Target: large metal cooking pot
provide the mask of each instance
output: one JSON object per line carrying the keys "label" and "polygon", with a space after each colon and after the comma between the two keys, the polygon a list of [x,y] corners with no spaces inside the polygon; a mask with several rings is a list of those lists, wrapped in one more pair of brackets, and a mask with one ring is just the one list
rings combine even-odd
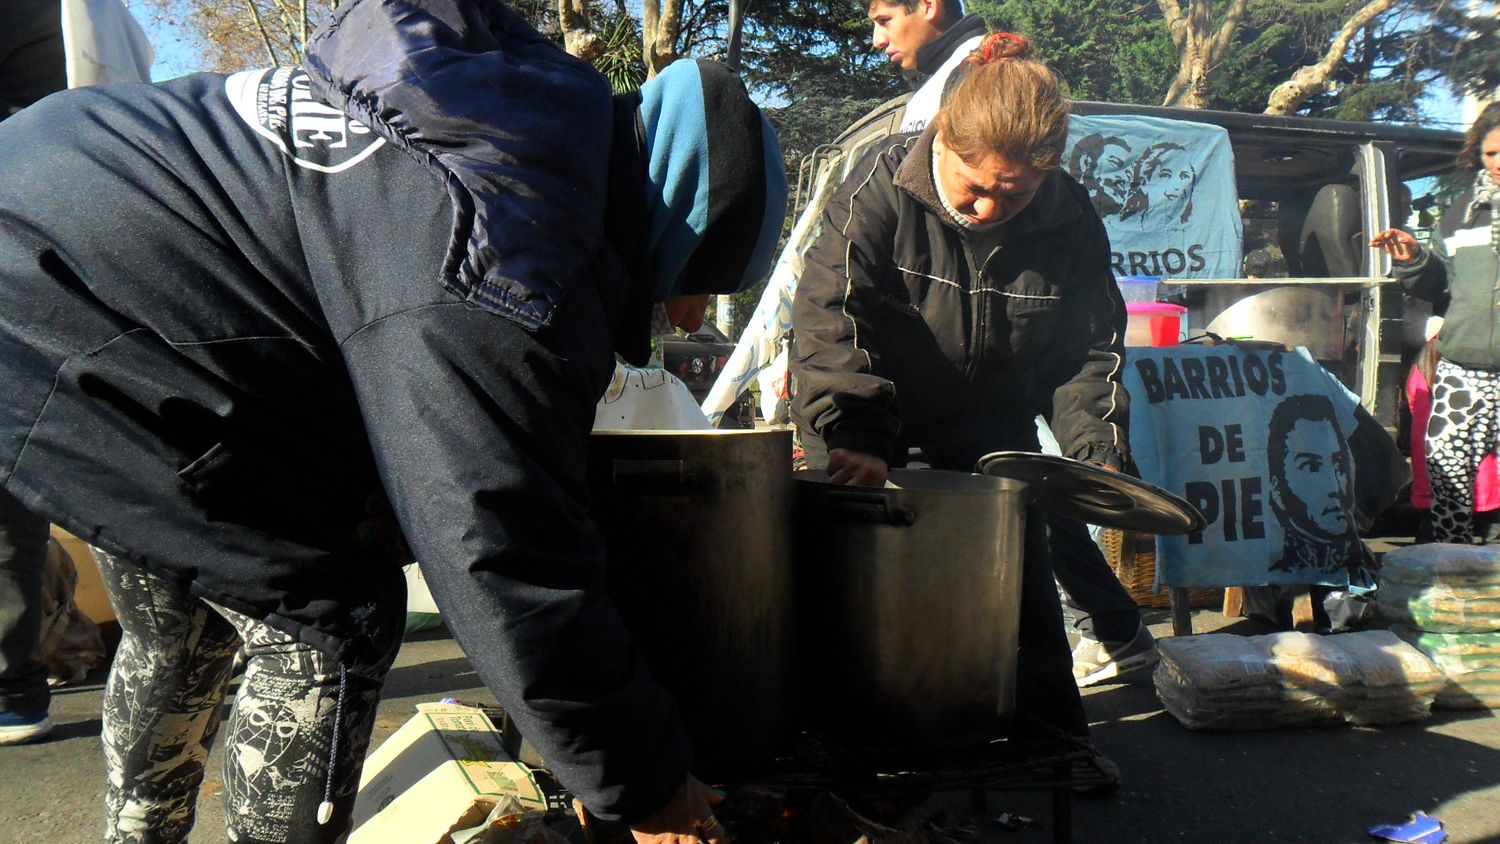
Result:
{"label": "large metal cooking pot", "polygon": [[1305,346],[1317,360],[1343,360],[1346,350],[1346,328],[1351,314],[1345,302],[1346,294],[1359,287],[1347,284],[1302,284],[1290,285],[1240,284],[1207,285],[1202,304],[1190,306],[1190,323],[1222,337],[1240,337],[1277,342],[1290,346]]}
{"label": "large metal cooking pot", "polygon": [[654,677],[673,693],[697,754],[696,772],[704,776],[729,779],[754,774],[792,734],[794,598],[790,557],[792,512],[791,430],[707,430],[686,432],[636,431],[597,432],[591,437],[588,454],[591,492],[609,550],[608,592],[639,645]]}
{"label": "large metal cooking pot", "polygon": [[930,470],[893,470],[887,488],[835,486],[817,473],[797,474],[797,569],[805,699],[809,717],[823,730],[864,743],[894,747],[969,744],[1003,736],[1013,713],[1027,484],[1006,478]]}

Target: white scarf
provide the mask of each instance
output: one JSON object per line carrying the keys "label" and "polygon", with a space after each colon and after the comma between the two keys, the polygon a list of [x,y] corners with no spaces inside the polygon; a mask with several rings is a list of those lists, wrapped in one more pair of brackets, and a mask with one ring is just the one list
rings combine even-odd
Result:
{"label": "white scarf", "polygon": [[1495,254],[1500,255],[1500,189],[1487,169],[1480,169],[1474,182],[1474,197],[1466,210],[1464,221],[1467,225],[1475,220],[1479,207],[1488,206],[1491,213],[1490,236],[1490,244]]}

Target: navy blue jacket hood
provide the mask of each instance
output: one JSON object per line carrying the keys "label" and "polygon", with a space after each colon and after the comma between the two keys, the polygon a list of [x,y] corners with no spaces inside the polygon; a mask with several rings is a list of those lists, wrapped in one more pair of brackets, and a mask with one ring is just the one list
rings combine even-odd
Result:
{"label": "navy blue jacket hood", "polygon": [[[639,153],[646,199],[647,245],[634,295],[654,302],[676,295],[736,292],[768,274],[784,213],[788,185],[774,130],[750,98],[737,74],[714,61],[683,59],[646,83],[638,98],[638,132],[623,133],[611,110],[609,86],[590,66],[555,47],[498,0],[356,0],[342,7],[309,42],[304,63],[314,93],[441,173],[455,204],[454,233],[441,275],[443,285],[459,296],[534,328],[546,325],[571,280],[602,245],[609,193],[622,185],[620,148]],[[628,252],[634,232],[609,231],[610,247]]]}
{"label": "navy blue jacket hood", "polygon": [[559,49],[498,0],[362,0],[343,5],[309,41],[303,62],[314,93],[443,174],[454,205],[454,231],[441,273],[442,284],[455,294],[535,328],[546,324],[571,281],[601,245],[612,125],[609,85],[591,66]]}

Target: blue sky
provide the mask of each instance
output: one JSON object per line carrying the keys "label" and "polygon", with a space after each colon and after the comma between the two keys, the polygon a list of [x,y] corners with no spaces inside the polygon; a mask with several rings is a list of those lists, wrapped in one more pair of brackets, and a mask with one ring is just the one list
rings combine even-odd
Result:
{"label": "blue sky", "polygon": [[130,10],[145,30],[155,52],[155,59],[151,71],[153,81],[165,80],[200,70],[198,50],[177,27],[158,19],[146,5],[136,1]]}

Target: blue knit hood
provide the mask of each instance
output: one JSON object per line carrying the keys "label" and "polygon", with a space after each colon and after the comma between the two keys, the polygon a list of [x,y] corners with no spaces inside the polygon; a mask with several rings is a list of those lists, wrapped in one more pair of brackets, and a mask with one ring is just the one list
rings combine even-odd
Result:
{"label": "blue knit hood", "polygon": [[736,292],[767,276],[784,219],[787,186],[781,152],[774,131],[760,110],[751,101],[739,76],[722,63],[682,58],[643,85],[639,110],[647,160],[647,209],[649,216],[649,262],[655,300],[659,301],[670,296]]}

